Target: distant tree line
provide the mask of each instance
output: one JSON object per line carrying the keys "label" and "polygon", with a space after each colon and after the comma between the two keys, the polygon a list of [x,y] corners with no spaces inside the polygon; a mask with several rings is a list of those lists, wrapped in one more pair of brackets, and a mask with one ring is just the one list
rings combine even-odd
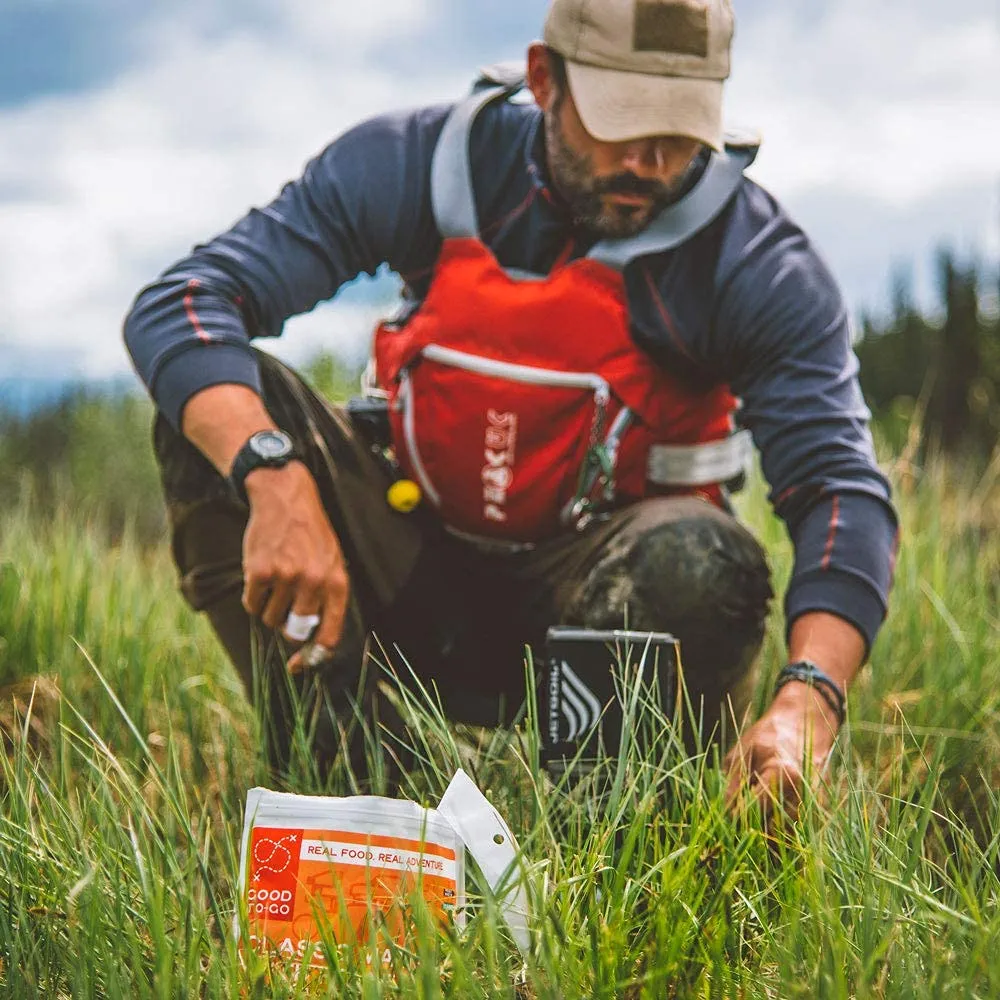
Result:
{"label": "distant tree line", "polygon": [[[140,390],[133,393],[109,393],[82,386],[64,398],[25,417],[0,412],[0,510],[26,505],[45,518],[61,514],[88,519],[106,529],[113,539],[129,527],[143,543],[157,543],[164,535],[165,517],[158,472],[152,450],[152,405]],[[342,401],[357,390],[359,374],[330,355],[320,355],[304,368],[305,377],[328,398]]]}
{"label": "distant tree line", "polygon": [[956,457],[980,459],[990,456],[1000,444],[1000,311],[994,298],[993,307],[985,311],[981,304],[1000,291],[1000,273],[989,276],[978,262],[960,262],[950,250],[940,250],[935,261],[940,310],[937,316],[926,316],[915,306],[909,283],[901,274],[895,279],[889,316],[881,319],[865,316],[856,350],[860,359],[863,390],[876,418],[892,444],[899,446],[916,429],[921,433],[921,443]]}

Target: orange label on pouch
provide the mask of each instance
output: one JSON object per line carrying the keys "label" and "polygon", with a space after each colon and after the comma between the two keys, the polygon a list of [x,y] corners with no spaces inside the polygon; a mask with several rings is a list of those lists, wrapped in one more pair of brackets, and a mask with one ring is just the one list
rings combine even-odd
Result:
{"label": "orange label on pouch", "polygon": [[417,893],[424,899],[432,915],[444,922],[452,916],[457,899],[459,859],[453,849],[437,844],[396,837],[331,830],[256,827],[250,832],[246,899],[250,947],[288,960],[302,960],[311,947],[310,965],[321,968],[326,964],[320,948],[322,926],[339,943],[366,945],[372,940],[373,926],[380,951],[389,939],[403,945],[407,929],[406,915]]}

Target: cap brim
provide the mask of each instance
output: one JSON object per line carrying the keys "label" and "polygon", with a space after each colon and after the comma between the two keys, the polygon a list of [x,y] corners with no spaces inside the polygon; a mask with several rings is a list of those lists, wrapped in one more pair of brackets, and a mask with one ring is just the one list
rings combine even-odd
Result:
{"label": "cap brim", "polygon": [[723,147],[722,105],[723,80],[643,74],[609,69],[566,61],[570,89],[582,122],[587,131],[599,141],[618,142],[663,135],[681,135],[698,140],[717,150]]}

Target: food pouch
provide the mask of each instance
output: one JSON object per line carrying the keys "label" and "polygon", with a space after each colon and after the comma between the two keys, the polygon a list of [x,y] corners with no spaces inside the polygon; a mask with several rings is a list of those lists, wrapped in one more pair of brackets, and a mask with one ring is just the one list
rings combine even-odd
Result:
{"label": "food pouch", "polygon": [[[241,895],[247,907],[246,945],[256,952],[310,965],[318,969],[326,965],[320,945],[323,934],[339,943],[367,947],[374,944],[385,960],[388,941],[404,944],[414,900],[422,896],[432,917],[461,924],[465,902],[465,848],[472,854],[497,898],[518,947],[525,953],[528,946],[527,902],[517,866],[517,843],[503,819],[466,774],[458,770],[436,811],[410,801],[366,796],[339,798],[296,795],[255,788],[248,793],[241,852]],[[242,937],[237,915],[233,933]]]}
{"label": "food pouch", "polygon": [[442,921],[455,918],[464,903],[464,847],[452,825],[435,811],[409,801],[367,796],[344,798],[302,796],[254,788],[248,794],[241,857],[242,889],[247,908],[247,943],[255,951],[299,962],[308,955],[311,966],[322,967],[321,926],[336,942],[366,946],[373,941],[382,951],[390,939],[402,945],[414,900],[422,895],[431,914]]}

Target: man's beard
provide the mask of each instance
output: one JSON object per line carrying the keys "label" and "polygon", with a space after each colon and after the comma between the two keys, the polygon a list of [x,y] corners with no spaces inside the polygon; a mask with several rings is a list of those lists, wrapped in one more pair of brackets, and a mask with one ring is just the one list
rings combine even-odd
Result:
{"label": "man's beard", "polygon": [[[574,213],[576,222],[600,237],[614,239],[631,237],[643,230],[657,214],[677,197],[688,176],[687,170],[675,183],[668,185],[657,181],[642,179],[628,172],[595,179],[592,159],[588,155],[575,152],[566,142],[559,125],[559,112],[561,103],[559,99],[545,117],[547,155],[549,168],[555,187]],[[606,201],[601,197],[615,194],[634,195],[650,199],[646,205],[631,205]]]}

